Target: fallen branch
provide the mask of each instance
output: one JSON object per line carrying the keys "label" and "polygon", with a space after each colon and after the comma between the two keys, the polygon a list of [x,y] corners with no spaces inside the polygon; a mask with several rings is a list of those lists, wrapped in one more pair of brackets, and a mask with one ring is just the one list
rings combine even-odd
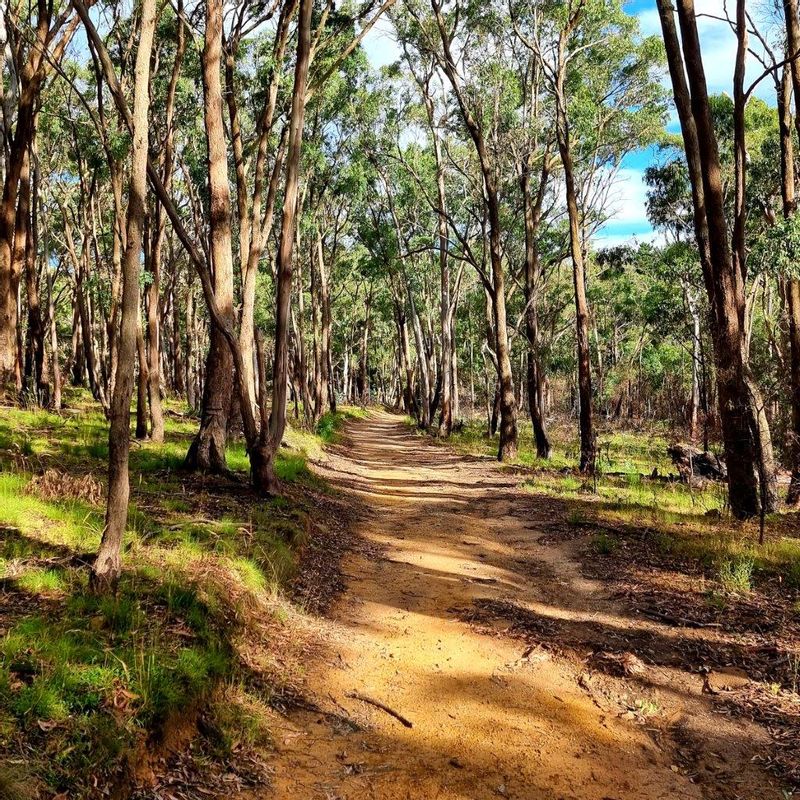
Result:
{"label": "fallen branch", "polygon": [[346,693],[347,697],[369,704],[382,710],[399,721],[407,728],[412,728],[413,724],[404,716],[382,702],[355,691]]}
{"label": "fallen branch", "polygon": [[721,623],[708,622],[704,622],[681,617],[672,616],[655,610],[643,608],[638,608],[637,612],[649,617],[678,626],[698,628],[717,628],[721,627]]}

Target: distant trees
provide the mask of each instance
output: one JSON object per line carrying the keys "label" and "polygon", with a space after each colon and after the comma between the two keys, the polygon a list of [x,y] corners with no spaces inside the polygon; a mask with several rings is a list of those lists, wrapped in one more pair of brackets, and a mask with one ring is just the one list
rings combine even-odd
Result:
{"label": "distant trees", "polygon": [[[599,419],[662,417],[711,444],[720,433],[728,457],[732,511],[744,518],[776,504],[772,436],[780,460],[794,469],[790,503],[800,498],[800,337],[794,184],[800,76],[798,13],[795,0],[784,3],[785,45],[761,76],[775,83],[778,110],[752,98],[741,63],[748,44],[745,3],[739,0],[731,24],[739,42],[733,98],[708,97],[691,1],[659,5],[664,40],[645,36],[616,0],[471,5],[455,0],[376,5],[288,0],[267,6],[245,0],[130,9],[113,3],[98,17],[83,0],[64,6],[5,4],[1,15],[4,52],[0,221],[0,385],[7,400],[61,407],[68,383],[89,388],[111,426],[108,521],[93,580],[102,589],[116,580],[127,503],[129,412],[136,386],[136,436],[161,441],[170,397],[183,397],[200,419],[185,467],[225,474],[230,437],[244,438],[256,492],[279,492],[273,466],[289,416],[310,427],[341,402],[386,402],[400,407],[422,427],[446,438],[466,414],[484,413],[501,461],[515,458],[527,409],[539,458],[551,456],[550,418],[555,410],[576,418],[582,472],[595,470]],[[595,248],[612,209],[627,154],[653,143],[661,145],[648,174],[648,213],[668,244]],[[389,12],[402,56],[378,72],[359,45],[379,17]],[[665,51],[682,128],[680,139],[665,132],[666,100],[661,84]],[[68,47],[81,27],[86,47]]]}

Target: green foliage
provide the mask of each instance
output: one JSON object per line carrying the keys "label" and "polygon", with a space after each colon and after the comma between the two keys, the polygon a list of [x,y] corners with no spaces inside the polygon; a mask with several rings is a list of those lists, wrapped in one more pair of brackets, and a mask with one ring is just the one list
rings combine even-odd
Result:
{"label": "green foliage", "polygon": [[718,578],[723,588],[728,592],[745,594],[750,592],[755,561],[751,556],[743,555],[723,560],[718,569]]}
{"label": "green foliage", "polygon": [[613,554],[619,546],[619,542],[617,538],[605,532],[600,532],[592,537],[592,547],[597,554],[605,556]]}
{"label": "green foliage", "polygon": [[780,218],[771,226],[765,229],[755,243],[751,253],[750,261],[758,270],[776,276],[800,279],[800,215],[795,214],[788,218]]}

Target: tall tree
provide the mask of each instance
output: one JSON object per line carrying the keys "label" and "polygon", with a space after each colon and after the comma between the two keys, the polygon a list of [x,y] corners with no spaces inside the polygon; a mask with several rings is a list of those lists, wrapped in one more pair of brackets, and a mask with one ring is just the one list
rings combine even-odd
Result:
{"label": "tall tree", "polygon": [[711,324],[717,375],[719,406],[728,470],[729,498],[732,511],[738,518],[757,515],[760,505],[757,474],[757,456],[753,440],[744,361],[744,296],[732,260],[724,206],[718,145],[712,124],[703,62],[692,0],[678,0],[677,7],[682,37],[679,41],[672,5],[666,0],[657,0],[659,14],[677,111],[679,116],[692,191],[695,231],[711,312]]}
{"label": "tall tree", "polygon": [[156,20],[156,0],[143,0],[134,75],[134,91],[130,181],[129,185],[125,251],[122,272],[122,296],[117,374],[111,405],[109,436],[109,480],[105,526],[101,543],[91,574],[92,587],[97,591],[109,591],[114,589],[121,573],[121,546],[127,520],[130,487],[129,476],[130,416],[137,332],[139,327],[139,277],[146,203],[149,129],[150,66]]}

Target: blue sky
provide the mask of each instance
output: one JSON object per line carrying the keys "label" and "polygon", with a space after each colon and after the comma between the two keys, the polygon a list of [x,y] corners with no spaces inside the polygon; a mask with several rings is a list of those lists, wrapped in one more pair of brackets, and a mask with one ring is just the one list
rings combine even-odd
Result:
{"label": "blue sky", "polygon": [[[610,246],[635,239],[642,241],[657,238],[647,219],[645,209],[646,190],[643,179],[643,171],[655,156],[654,147],[627,155],[619,174],[619,180],[612,194],[614,199],[609,221],[594,239],[597,246]],[[724,0],[695,0],[707,79],[710,93],[731,92],[736,40],[727,23],[711,18],[724,16]],[[400,55],[394,40],[391,24],[385,19],[380,21],[365,39],[364,46],[373,65],[380,66],[394,62]],[[638,17],[642,33],[660,35],[660,27],[655,0],[630,0],[626,5],[627,12]],[[755,93],[771,105],[775,104],[773,85],[769,79],[761,82]],[[752,55],[749,59],[747,73],[750,80],[761,73],[762,67]],[[754,8],[754,15],[763,33],[768,34],[772,23]],[[668,127],[677,131],[677,122],[673,118]]]}
{"label": "blue sky", "polygon": [[[613,217],[597,237],[596,244],[601,247],[616,244],[635,238],[641,241],[657,238],[648,222],[645,211],[646,190],[643,181],[643,171],[656,155],[653,148],[629,155],[624,162]],[[735,36],[726,22],[710,18],[724,16],[724,0],[695,0],[707,81],[710,93],[732,92],[732,81],[736,44]],[[634,0],[627,4],[627,11],[639,18],[642,34],[661,34],[655,0]],[[771,39],[770,31],[774,31],[774,21],[754,6],[753,13],[760,30]],[[774,87],[768,78],[760,83],[755,94],[775,106]],[[763,68],[754,56],[748,58],[747,79],[753,80],[762,73]],[[673,117],[668,126],[669,130],[679,131],[677,121]]]}

